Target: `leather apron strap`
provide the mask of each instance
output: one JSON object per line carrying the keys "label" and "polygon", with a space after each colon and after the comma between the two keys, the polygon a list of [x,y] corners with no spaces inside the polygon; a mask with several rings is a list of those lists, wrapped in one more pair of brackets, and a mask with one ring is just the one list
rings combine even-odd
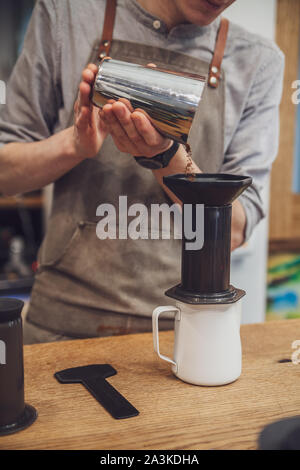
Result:
{"label": "leather apron strap", "polygon": [[229,25],[229,21],[225,18],[221,18],[221,20],[216,42],[216,44],[213,58],[210,65],[208,81],[209,86],[213,88],[217,88],[221,77],[221,68],[225,50],[227,40]]}
{"label": "leather apron strap", "polygon": [[[217,88],[221,77],[221,68],[228,36],[229,22],[227,18],[221,18],[220,26],[218,32],[213,58],[210,64],[209,71],[208,84],[213,88]],[[98,54],[100,60],[109,55],[111,47],[117,6],[117,0],[106,0],[106,8],[102,36]]]}
{"label": "leather apron strap", "polygon": [[106,8],[102,36],[100,45],[98,53],[100,61],[105,57],[109,56],[113,35],[114,26],[116,13],[117,4],[117,0],[106,0]]}

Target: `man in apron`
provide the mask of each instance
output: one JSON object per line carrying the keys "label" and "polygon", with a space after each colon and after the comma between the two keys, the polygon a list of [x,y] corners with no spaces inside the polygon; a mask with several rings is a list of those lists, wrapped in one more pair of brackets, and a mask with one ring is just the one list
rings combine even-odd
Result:
{"label": "man in apron", "polygon": [[[90,106],[89,95],[96,71],[97,59],[109,55],[116,59],[143,64],[152,63],[171,70],[195,73],[208,76],[208,84],[190,135],[196,172],[226,172],[253,176],[254,183],[240,198],[233,210],[233,247],[240,246],[264,215],[260,193],[277,152],[278,134],[278,107],[280,102],[283,70],[283,55],[274,44],[220,19],[221,13],[233,0],[176,0],[161,2],[157,0],[92,0],[84,3],[79,0],[46,2],[41,0],[36,7],[26,39],[23,52],[14,70],[7,93],[7,103],[0,121],[0,191],[6,194],[29,191],[55,181],[53,207],[46,236],[39,253],[39,266],[24,331],[26,343],[131,333],[151,330],[151,310],[164,302],[164,291],[180,279],[180,240],[165,240],[161,229],[159,240],[124,238],[99,240],[96,234],[98,205],[105,203],[118,207],[120,195],[127,195],[127,204],[142,203],[150,208],[151,204],[173,203],[162,185],[162,175],[185,171],[186,155],[182,146],[174,150],[173,142],[158,135],[147,119],[120,103],[108,105],[102,113]],[[137,163],[133,156],[151,158],[168,151],[169,163],[159,170],[152,171]],[[170,320],[165,319],[163,329],[171,328]],[[98,36],[101,23],[103,32],[100,42]]]}

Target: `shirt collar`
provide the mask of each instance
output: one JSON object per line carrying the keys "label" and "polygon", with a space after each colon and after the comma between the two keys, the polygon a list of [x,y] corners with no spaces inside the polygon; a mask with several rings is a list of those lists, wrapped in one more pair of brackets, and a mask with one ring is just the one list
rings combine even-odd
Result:
{"label": "shirt collar", "polygon": [[135,0],[126,0],[127,7],[135,18],[141,23],[158,34],[164,35],[165,37],[184,38],[190,37],[191,38],[209,34],[216,31],[219,27],[220,21],[220,16],[213,22],[209,25],[205,26],[200,26],[190,23],[180,24],[176,26],[169,31],[164,21],[148,12]]}

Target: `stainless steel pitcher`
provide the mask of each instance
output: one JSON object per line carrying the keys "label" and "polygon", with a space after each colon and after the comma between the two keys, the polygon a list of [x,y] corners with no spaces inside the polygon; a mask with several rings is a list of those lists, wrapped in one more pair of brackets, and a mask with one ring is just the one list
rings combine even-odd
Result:
{"label": "stainless steel pitcher", "polygon": [[166,136],[183,144],[187,142],[189,132],[206,83],[206,78],[200,75],[174,72],[151,66],[144,66],[111,59],[105,57],[100,64],[93,91],[92,98],[93,104],[101,108],[112,99],[127,98],[130,102],[134,109],[140,109],[147,113],[156,129]]}

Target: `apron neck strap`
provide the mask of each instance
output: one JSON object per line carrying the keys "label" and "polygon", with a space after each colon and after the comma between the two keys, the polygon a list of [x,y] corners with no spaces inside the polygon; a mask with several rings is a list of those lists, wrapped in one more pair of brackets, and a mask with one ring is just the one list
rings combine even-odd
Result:
{"label": "apron neck strap", "polygon": [[100,60],[109,55],[110,52],[113,35],[114,26],[116,13],[117,4],[117,0],[106,0],[106,8],[102,36],[100,45],[98,53]]}
{"label": "apron neck strap", "polygon": [[216,42],[216,44],[213,58],[210,65],[209,71],[208,84],[213,88],[217,88],[221,77],[221,67],[227,40],[229,25],[229,21],[225,18],[221,18],[221,20]]}
{"label": "apron neck strap", "polygon": [[[221,77],[221,67],[227,40],[229,25],[229,21],[225,18],[221,18],[220,25],[217,37],[213,58],[210,65],[209,71],[208,84],[213,88],[217,88]],[[117,6],[117,0],[106,0],[106,7],[103,30],[101,41],[98,53],[100,60],[109,55],[111,47]]]}

